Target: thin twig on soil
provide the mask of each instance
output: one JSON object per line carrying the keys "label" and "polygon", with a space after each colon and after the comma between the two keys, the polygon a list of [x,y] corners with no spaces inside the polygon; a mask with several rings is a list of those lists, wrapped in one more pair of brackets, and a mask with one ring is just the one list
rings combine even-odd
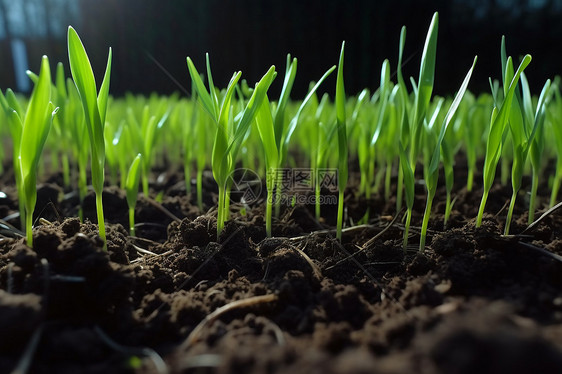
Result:
{"label": "thin twig on soil", "polygon": [[166,208],[164,206],[153,199],[147,196],[144,196],[144,199],[152,206],[173,220],[179,222],[182,220],[176,216],[172,213]]}
{"label": "thin twig on soil", "polygon": [[396,303],[408,318],[412,318],[408,312],[404,306],[395,298],[386,292],[383,285],[369,272],[367,270],[359,261],[352,256],[350,254],[343,246],[339,241],[335,241],[335,242],[343,253],[353,261],[353,262],[359,269],[363,271],[366,276],[376,285],[380,288],[382,294],[391,300]]}
{"label": "thin twig on soil", "polygon": [[0,219],[0,235],[1,235],[12,238],[18,238],[25,237],[24,233],[5,221]]}
{"label": "thin twig on soil", "polygon": [[157,246],[161,245],[162,244],[149,239],[140,237],[129,237],[134,241],[141,241],[147,244]]}
{"label": "thin twig on soil", "polygon": [[[288,223],[290,220],[290,218],[295,209],[295,207],[291,207],[291,208],[286,210],[283,215],[283,217],[279,220],[282,222]],[[323,226],[320,223],[315,217],[314,219],[314,224],[320,229],[318,230],[323,230]]]}
{"label": "thin twig on soil", "polygon": [[557,261],[562,262],[562,256],[559,255],[551,252],[543,248],[535,246],[529,243],[519,241],[517,244],[526,248],[536,251]]}
{"label": "thin twig on soil", "polygon": [[359,248],[358,246],[359,250],[340,260],[333,265],[325,269],[329,270],[335,267],[348,260],[365,249],[369,246],[389,229],[393,226],[400,214],[400,212],[399,212],[386,227],[382,230],[360,247]]}
{"label": "thin twig on soil", "polygon": [[562,207],[562,202],[560,202],[545,212],[519,234],[523,234],[528,231],[531,230],[540,223],[543,219],[547,217],[553,213],[561,207]]}
{"label": "thin twig on soil", "polygon": [[134,244],[131,244],[136,251],[146,255],[157,256],[158,254],[147,250],[140,247]]}
{"label": "thin twig on soil", "polygon": [[299,247],[291,246],[290,247],[298,252],[306,261],[311,267],[313,271],[314,276],[318,279],[322,279],[322,274],[321,270],[304,251],[305,247],[306,248],[307,243],[305,243],[303,248],[301,250]]}
{"label": "thin twig on soil", "polygon": [[201,339],[201,335],[204,329],[210,325],[220,317],[228,312],[237,309],[252,307],[260,304],[264,304],[276,302],[278,300],[278,296],[274,294],[255,296],[245,299],[237,300],[229,303],[217,309],[213,312],[207,315],[192,331],[184,342],[180,346],[180,350],[186,350]]}
{"label": "thin twig on soil", "polygon": [[507,200],[499,211],[494,215],[494,219],[495,219],[505,210],[506,210],[510,202],[510,200]]}
{"label": "thin twig on soil", "polygon": [[160,254],[148,255],[147,255],[139,257],[129,262],[132,264],[134,264],[142,261],[147,260],[147,257],[152,258],[152,259],[169,255],[175,252],[174,250],[169,250]]}
{"label": "thin twig on soil", "polygon": [[[305,239],[313,235],[328,234],[337,232],[336,231],[336,229],[321,229],[323,230],[312,231],[309,233],[304,235],[293,237],[286,238],[289,240],[294,241],[296,241]],[[342,233],[346,233],[351,232],[357,230],[368,228],[378,228],[378,226],[371,224],[363,224],[361,225],[355,226],[342,229]]]}
{"label": "thin twig on soil", "polygon": [[361,249],[363,250],[369,246],[382,235],[392,227],[397,220],[402,210],[401,211],[397,213],[390,223],[382,230],[378,233],[372,238],[365,243],[363,245]]}

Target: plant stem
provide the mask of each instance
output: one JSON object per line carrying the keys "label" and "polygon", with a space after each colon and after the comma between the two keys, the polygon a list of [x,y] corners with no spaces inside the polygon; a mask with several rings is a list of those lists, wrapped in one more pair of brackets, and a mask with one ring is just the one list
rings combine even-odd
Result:
{"label": "plant stem", "polygon": [[196,181],[197,197],[197,203],[200,210],[203,210],[202,191],[202,178],[203,170],[198,168],[197,173]]}
{"label": "plant stem", "polygon": [[149,186],[147,173],[144,169],[142,175],[142,181],[143,193],[147,198],[149,195]]}
{"label": "plant stem", "polygon": [[120,187],[123,191],[125,189],[127,172],[127,168],[124,162],[121,162],[119,166],[120,180]]}
{"label": "plant stem", "polygon": [[469,167],[468,170],[467,183],[466,187],[468,192],[472,191],[473,185],[474,169],[473,167]]}
{"label": "plant stem", "polygon": [[188,163],[184,161],[184,178],[186,189],[186,194],[190,194],[191,192],[191,177],[190,168]]}
{"label": "plant stem", "polygon": [[225,195],[226,189],[225,191],[225,186],[219,186],[219,195],[218,199],[217,216],[217,238],[221,233],[224,226],[224,207]]}
{"label": "plant stem", "polygon": [[405,227],[403,239],[403,249],[405,253],[407,251],[408,239],[410,224],[411,223],[412,209],[407,208],[406,218]]}
{"label": "plant stem", "polygon": [[426,203],[426,207],[424,213],[422,224],[420,240],[419,251],[422,252],[424,251],[425,247],[426,238],[429,219],[431,211],[433,196],[428,196]]}
{"label": "plant stem", "polygon": [[100,193],[96,192],[96,205],[98,224],[100,237],[101,237],[104,243],[103,248],[106,252],[107,251],[107,247],[106,234],[104,218],[103,210],[102,195],[102,191],[98,191]]}
{"label": "plant stem", "polygon": [[551,208],[554,206],[557,200],[558,193],[562,179],[562,173],[556,173],[553,182],[552,189],[549,206]]}
{"label": "plant stem", "polygon": [[79,214],[80,222],[82,223],[84,222],[83,211],[83,204],[85,197],[87,193],[87,181],[86,168],[82,166],[79,166],[79,177],[78,184],[79,206]]}
{"label": "plant stem", "polygon": [[451,193],[452,192],[448,191],[446,193],[446,204],[444,218],[444,226],[446,227],[448,220],[449,220],[452,208],[451,199]]}
{"label": "plant stem", "polygon": [[539,177],[538,172],[533,172],[532,183],[530,200],[529,207],[528,220],[528,224],[531,224],[534,220],[535,207],[536,203],[536,199],[538,187]]}
{"label": "plant stem", "polygon": [[281,202],[282,184],[282,178],[281,178],[277,175],[278,171],[276,169],[274,176],[275,176],[276,184],[275,192],[278,196],[275,200],[275,217],[279,219],[280,213]]}
{"label": "plant stem", "polygon": [[[367,203],[367,207],[366,212],[363,218],[363,219],[366,224],[369,220],[370,214],[370,207]],[[371,196],[371,192],[370,188],[367,188],[365,191],[365,197],[368,202]],[[368,179],[367,182],[367,186],[371,185],[370,184]]]}
{"label": "plant stem", "polygon": [[33,215],[33,210],[29,211],[28,212],[26,208],[25,220],[26,222],[25,228],[27,243],[30,248],[33,248],[33,235],[32,231]]}
{"label": "plant stem", "polygon": [[70,172],[68,155],[66,154],[62,154],[62,158],[63,176],[63,183],[65,187],[71,186],[70,185]]}
{"label": "plant stem", "polygon": [[510,171],[510,167],[508,159],[505,157],[501,157],[501,158],[500,181],[502,186],[507,186],[511,172]]}
{"label": "plant stem", "polygon": [[339,193],[338,204],[337,224],[337,228],[336,237],[341,243],[342,234],[343,220],[344,196],[344,190],[340,189]]}
{"label": "plant stem", "polygon": [[506,222],[504,230],[504,235],[509,235],[509,231],[512,218],[513,211],[517,195],[517,191],[514,190],[512,194],[511,200],[509,205],[508,212],[506,220]]}
{"label": "plant stem", "polygon": [[476,225],[477,228],[481,226],[484,210],[488,196],[488,192],[489,193],[486,189],[484,189],[478,213]]}
{"label": "plant stem", "polygon": [[317,221],[319,221],[321,217],[321,210],[320,201],[321,189],[319,183],[316,183],[315,190],[315,216]]}
{"label": "plant stem", "polygon": [[273,195],[273,188],[267,190],[266,211],[266,233],[267,237],[271,237],[272,235],[272,217]]}
{"label": "plant stem", "polygon": [[[26,218],[26,212],[23,200],[19,200],[19,207],[20,221],[20,225],[22,230],[27,227]],[[18,196],[22,196],[23,198],[23,191],[21,183],[17,186]]]}
{"label": "plant stem", "polygon": [[388,162],[387,160],[385,179],[385,187],[384,191],[385,201],[388,201],[390,197],[391,174],[392,170],[392,162],[390,159]]}
{"label": "plant stem", "polygon": [[396,211],[398,212],[400,211],[402,207],[403,191],[403,173],[401,168],[398,168],[397,192],[396,203]]}
{"label": "plant stem", "polygon": [[230,186],[227,186],[225,190],[224,210],[223,215],[224,221],[226,221],[230,219],[230,202],[231,190]]}
{"label": "plant stem", "polygon": [[130,207],[129,210],[129,220],[130,232],[130,236],[136,236],[135,229],[135,209],[134,207]]}

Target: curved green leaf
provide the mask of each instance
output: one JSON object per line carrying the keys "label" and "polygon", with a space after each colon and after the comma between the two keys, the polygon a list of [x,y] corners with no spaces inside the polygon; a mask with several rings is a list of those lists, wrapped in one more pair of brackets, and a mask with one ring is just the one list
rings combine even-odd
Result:
{"label": "curved green leaf", "polygon": [[139,153],[132,162],[128,171],[125,186],[127,203],[130,208],[134,208],[137,202],[141,168],[140,168],[142,157],[143,156]]}

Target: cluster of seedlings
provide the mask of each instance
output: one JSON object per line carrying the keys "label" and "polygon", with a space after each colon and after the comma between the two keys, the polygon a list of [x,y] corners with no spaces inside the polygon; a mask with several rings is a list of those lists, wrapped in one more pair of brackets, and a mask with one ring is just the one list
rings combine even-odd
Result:
{"label": "cluster of seedlings", "polygon": [[[106,172],[110,182],[125,190],[129,206],[130,230],[134,236],[134,210],[140,184],[144,194],[149,195],[149,176],[154,163],[166,159],[167,163],[183,165],[187,193],[191,193],[191,176],[195,174],[197,203],[203,210],[202,171],[210,166],[218,187],[217,228],[219,234],[229,218],[233,171],[241,165],[265,177],[267,193],[265,221],[267,236],[272,235],[272,217],[280,215],[280,200],[273,197],[282,190],[281,180],[276,171],[290,165],[318,170],[332,167],[338,171],[337,236],[340,240],[344,221],[344,191],[347,184],[349,159],[359,160],[360,180],[358,193],[369,199],[374,192],[390,198],[392,177],[396,175],[396,211],[401,212],[404,202],[406,209],[403,247],[407,248],[417,183],[424,183],[427,193],[426,206],[421,226],[419,250],[424,250],[428,225],[441,170],[444,176],[446,195],[445,226],[452,210],[455,160],[458,152],[465,152],[468,167],[466,190],[472,190],[477,161],[483,158],[483,192],[476,226],[481,225],[487,199],[500,163],[502,183],[508,184],[510,174],[513,193],[507,215],[505,234],[509,233],[513,211],[525,174],[531,174],[529,222],[534,220],[539,180],[548,159],[556,158],[556,169],[549,181],[552,187],[550,206],[555,204],[562,178],[562,99],[559,80],[547,81],[539,95],[532,95],[524,71],[532,59],[526,54],[518,64],[507,54],[504,38],[501,44],[501,80],[490,80],[491,94],[474,95],[467,90],[477,59],[467,63],[468,71],[455,96],[446,98],[433,95],[438,27],[437,12],[431,22],[423,50],[418,79],[405,80],[401,70],[407,28],[401,30],[395,83],[388,59],[382,63],[380,85],[372,94],[367,88],[355,96],[346,97],[344,83],[344,43],[341,49],[339,62],[313,83],[302,102],[290,98],[297,71],[297,59],[288,56],[281,93],[275,101],[267,93],[278,73],[273,65],[252,88],[236,71],[224,89],[215,86],[208,54],[206,60],[206,84],[191,59],[186,60],[192,84],[191,99],[177,95],[144,97],[129,95],[116,99],[109,95],[112,54],[110,48],[104,76],[99,90],[84,46],[73,27],[68,28],[68,49],[71,78],[65,77],[63,65],[58,63],[53,81],[47,56],[43,58],[39,75],[28,72],[35,85],[30,98],[17,95],[9,89],[0,94],[0,135],[11,134],[13,166],[19,199],[21,226],[25,229],[28,245],[32,246],[32,218],[36,200],[37,173],[45,168],[40,156],[46,146],[53,163],[62,169],[65,186],[78,189],[81,205],[90,182],[95,192],[100,237],[105,240],[102,194]],[[318,92],[335,70],[335,100]],[[322,189],[318,180],[311,180],[312,192],[319,198]],[[315,216],[321,218],[321,199],[316,199]],[[423,179],[415,170],[423,164]],[[9,156],[0,152],[0,161]],[[368,223],[368,210],[362,220]],[[214,137],[209,135],[209,128],[214,129]]]}

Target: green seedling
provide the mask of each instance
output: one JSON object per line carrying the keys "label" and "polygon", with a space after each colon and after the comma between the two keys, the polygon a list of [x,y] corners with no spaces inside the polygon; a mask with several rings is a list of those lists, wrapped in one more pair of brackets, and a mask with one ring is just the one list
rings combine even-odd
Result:
{"label": "green seedling", "polygon": [[[525,111],[527,115],[528,121],[533,121],[534,138],[530,139],[530,144],[529,155],[532,167],[532,184],[529,204],[528,221],[530,225],[534,220],[537,193],[543,158],[545,143],[545,133],[544,128],[547,115],[547,108],[551,100],[552,94],[552,86],[550,80],[545,83],[535,110],[534,119],[532,115],[532,101],[528,85],[525,77],[523,85],[523,99],[526,104]],[[524,76],[522,75],[522,83]]]}
{"label": "green seedling", "polygon": [[[395,133],[395,128],[391,128],[388,105],[391,93],[393,91],[390,80],[390,65],[388,60],[384,60],[381,70],[381,75],[380,86],[378,90],[373,96],[370,103],[364,106],[364,102],[368,100],[368,95],[365,90],[359,95],[350,119],[353,127],[360,115],[359,111],[363,106],[365,114],[368,118],[361,120],[360,132],[361,136],[357,140],[359,144],[357,151],[361,176],[360,193],[364,194],[368,200],[371,196],[371,191],[374,187],[375,167],[376,150],[380,143],[383,150],[387,143],[393,138]],[[385,194],[389,193],[390,173],[390,167],[387,171],[385,179]],[[385,150],[380,152],[387,166],[393,162],[387,157],[390,153]],[[370,212],[368,209],[363,219],[368,222]],[[385,131],[382,131],[384,123]]]}
{"label": "green seedling", "polygon": [[105,227],[102,196],[104,181],[105,148],[104,133],[105,119],[107,108],[112,56],[112,52],[110,48],[104,77],[98,94],[95,79],[87,53],[77,33],[73,28],[69,26],[68,33],[68,49],[70,66],[73,79],[80,96],[84,111],[87,133],[90,141],[91,161],[91,174],[92,184],[96,197],[96,205],[99,233],[104,243],[104,249],[107,250]]}
{"label": "green seedling", "polygon": [[[170,108],[163,112],[161,104],[155,104],[159,107],[153,108],[147,103],[142,108],[141,113],[141,120],[140,125],[135,117],[133,108],[129,107],[127,110],[127,124],[130,129],[129,134],[132,138],[132,145],[137,151],[143,154],[142,163],[142,173],[141,177],[143,192],[145,196],[149,197],[149,176],[154,157],[154,147],[158,134],[167,120],[170,112]],[[151,114],[151,111],[155,111],[157,114]]]}
{"label": "green seedling", "polygon": [[438,26],[438,13],[434,13],[428,32],[423,51],[421,60],[419,78],[417,84],[412,80],[415,96],[415,101],[413,121],[410,126],[412,137],[410,147],[410,164],[413,170],[415,170],[419,152],[423,130],[423,125],[432,95],[434,81]]}
{"label": "green seedling", "polygon": [[476,226],[480,227],[482,223],[482,219],[488,195],[494,180],[497,165],[499,161],[505,136],[506,125],[510,116],[513,99],[518,82],[522,72],[527,67],[531,60],[531,55],[526,55],[521,62],[515,74],[509,73],[513,71],[512,59],[510,57],[506,60],[504,72],[504,81],[506,85],[509,81],[509,86],[504,86],[505,97],[499,110],[498,107],[499,103],[496,103],[492,112],[489,131],[487,140],[483,174],[483,182],[484,186],[483,193],[477,217]]}
{"label": "green seedling", "polygon": [[[267,200],[266,201],[266,234],[271,237],[272,210],[275,188],[279,195],[281,192],[281,179],[278,172],[283,166],[286,161],[288,150],[288,145],[298,123],[301,113],[318,88],[335,68],[335,66],[328,70],[315,85],[311,89],[286,127],[285,121],[286,113],[286,108],[293,83],[296,75],[297,59],[292,59],[288,54],[286,72],[280,99],[276,107],[273,109],[266,96],[255,119],[265,155]],[[279,197],[275,202],[276,217],[278,216],[281,199]]]}
{"label": "green seedling", "polygon": [[556,166],[553,180],[549,206],[551,209],[556,203],[562,179],[562,115],[562,96],[560,93],[560,88],[559,84],[556,80],[553,88],[552,86],[552,90],[554,94],[554,103],[552,113],[553,117],[550,128],[553,136],[552,135],[556,156]]}
{"label": "green seedling", "polygon": [[137,201],[139,184],[140,180],[142,155],[139,153],[135,158],[132,163],[127,174],[125,189],[126,191],[126,199],[128,204],[129,210],[129,228],[130,236],[135,236],[135,209]]}
{"label": "green seedling", "polygon": [[[68,95],[66,87],[66,81],[63,64],[60,61],[57,65],[55,79],[55,85],[53,91],[55,98],[54,103],[58,108],[58,114],[53,119],[53,124],[52,129],[55,130],[55,138],[58,143],[56,148],[60,154],[62,167],[63,183],[66,188],[70,187],[70,170],[69,153],[70,133],[68,130],[69,123],[65,121],[66,117],[65,113],[68,100]],[[57,154],[57,152],[53,152],[53,156]]]}
{"label": "green seedling", "polygon": [[234,170],[237,156],[240,146],[251,124],[254,120],[260,106],[265,99],[267,91],[276,75],[275,69],[273,65],[256,85],[249,100],[242,111],[235,115],[233,111],[232,99],[235,87],[241,77],[241,72],[234,73],[220,102],[213,82],[209,59],[207,54],[207,72],[209,84],[209,92],[205,86],[191,59],[187,57],[187,63],[191,78],[197,92],[199,101],[216,125],[216,132],[212,155],[212,165],[213,175],[219,187],[219,197],[217,211],[217,236],[221,233],[228,215],[229,203],[229,191],[228,186],[229,178]]}
{"label": "green seedling", "polygon": [[345,41],[342,44],[338,67],[335,102],[336,108],[337,129],[338,139],[338,199],[337,226],[336,237],[340,242],[342,235],[344,199],[344,192],[348,179],[348,151],[347,138],[346,119],[345,96],[343,73],[344,53]]}
{"label": "green seedling", "polygon": [[[521,73],[520,84],[522,91],[516,90],[515,93],[516,100],[511,109],[509,120],[512,148],[513,152],[511,177],[512,185],[512,195],[509,207],[504,230],[504,235],[508,235],[509,231],[516,199],[521,186],[524,168],[529,152],[536,139],[537,130],[541,133],[546,113],[545,104],[549,99],[550,80],[547,81],[542,90],[537,107],[536,112],[534,112],[528,83],[524,73]],[[510,79],[513,75],[513,67],[507,61],[505,43],[505,38],[502,38],[501,50],[502,66],[506,67],[504,79],[504,83]],[[539,167],[540,155],[535,153],[535,164]],[[531,199],[530,210],[532,207],[534,215],[534,198],[532,194]],[[536,182],[533,183],[536,189]],[[504,85],[504,94],[506,94],[505,89]]]}
{"label": "green seedling", "polygon": [[[418,85],[412,78],[411,81],[415,95],[414,112],[413,116],[409,116],[407,112],[408,104],[407,95],[403,94],[403,107],[402,111],[403,119],[403,124],[399,144],[400,160],[405,186],[406,201],[407,209],[403,243],[404,250],[407,249],[409,230],[414,201],[415,170],[421,142],[425,117],[428,109],[433,89],[437,41],[438,21],[438,14],[435,13],[431,22],[426,39],[420,65],[420,71]],[[406,145],[409,144],[410,150],[409,158],[406,158]],[[413,120],[407,127],[404,121],[405,117]],[[401,36],[400,48],[402,51],[403,45],[403,39]],[[399,85],[404,86],[400,88],[405,91],[405,86],[399,81]]]}
{"label": "green seedling", "polygon": [[[50,101],[51,95],[51,76],[49,62],[47,57],[43,55],[39,76],[36,82],[25,114],[25,118],[20,122],[22,127],[18,158],[19,162],[19,171],[21,175],[23,198],[26,213],[25,216],[25,223],[27,244],[33,248],[33,238],[32,231],[33,215],[37,199],[36,185],[37,172],[40,156],[51,127],[54,114],[58,111]],[[20,118],[19,115],[13,120],[16,121]],[[18,115],[15,110],[13,115]]]}
{"label": "green seedling", "polygon": [[[467,89],[477,59],[476,57],[452,103],[446,115],[438,136],[430,161],[429,166],[425,172],[425,179],[427,191],[427,195],[426,206],[422,223],[419,251],[423,251],[425,248],[425,244],[428,225],[432,204],[437,188],[439,172],[439,165],[441,157],[443,141],[450,123]],[[436,112],[440,110],[438,108]]]}
{"label": "green seedling", "polygon": [[22,125],[21,118],[24,118],[24,113],[15,95],[11,89],[7,89],[5,96],[0,92],[0,104],[4,111],[12,141],[12,158],[17,192],[18,194],[19,206],[20,224],[22,229],[26,228],[25,211],[25,207],[23,199],[24,193],[23,189],[22,174],[20,168],[19,156],[21,143]]}
{"label": "green seedling", "polygon": [[[409,141],[409,133],[410,103],[407,87],[403,77],[402,71],[403,51],[405,46],[406,32],[406,28],[404,25],[401,30],[399,45],[399,53],[397,69],[397,80],[398,94],[396,97],[396,105],[398,113],[399,135],[399,143],[406,147]],[[401,211],[402,207],[403,193],[404,179],[405,177],[401,167],[402,163],[400,152],[399,151],[400,165],[398,172],[397,186],[396,209],[397,211]]]}
{"label": "green seedling", "polygon": [[73,156],[78,168],[78,174],[77,178],[79,201],[79,218],[83,222],[83,203],[88,191],[87,176],[87,166],[89,154],[88,138],[84,114],[79,94],[75,85],[71,79],[67,79],[66,83],[68,98],[68,102],[63,113],[65,123],[69,124],[68,128],[71,136],[71,148]]}
{"label": "green seedling", "polygon": [[274,126],[273,120],[270,109],[270,104],[267,95],[261,105],[256,116],[256,123],[263,145],[265,156],[265,161],[267,173],[266,182],[267,195],[266,204],[266,235],[271,238],[272,232],[272,212],[274,187],[276,186],[276,180],[278,161],[278,151],[275,139]]}

